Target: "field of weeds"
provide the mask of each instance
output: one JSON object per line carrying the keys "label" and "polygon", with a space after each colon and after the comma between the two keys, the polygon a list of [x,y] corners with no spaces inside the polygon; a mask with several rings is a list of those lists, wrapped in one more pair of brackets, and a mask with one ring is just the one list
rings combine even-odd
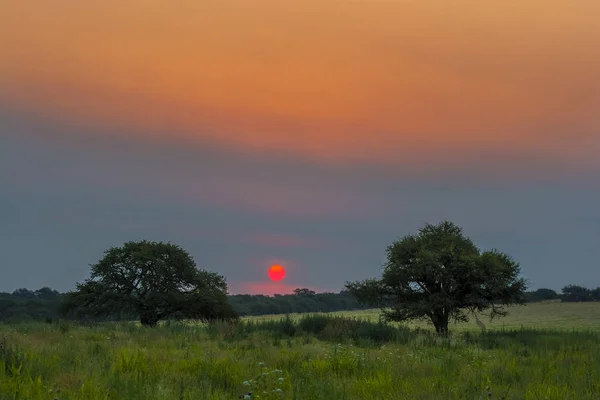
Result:
{"label": "field of weeds", "polygon": [[[512,316],[504,320],[504,328],[494,327],[485,331],[472,329],[457,330],[448,338],[441,338],[421,329],[354,319],[348,316],[319,315],[245,320],[238,325],[216,324],[209,326],[179,323],[166,323],[156,328],[145,328],[133,323],[109,323],[88,327],[68,323],[0,325],[0,399],[145,399],[387,399],[460,400],[479,399],[600,399],[600,331],[597,327],[600,304],[569,304],[569,314],[562,303],[516,307]],[[535,324],[510,325],[511,318],[519,320],[524,312],[536,314]]]}

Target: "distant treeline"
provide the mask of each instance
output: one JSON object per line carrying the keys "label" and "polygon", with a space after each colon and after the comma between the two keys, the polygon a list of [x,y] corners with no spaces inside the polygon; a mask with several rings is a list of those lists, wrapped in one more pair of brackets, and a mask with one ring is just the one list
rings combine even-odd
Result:
{"label": "distant treeline", "polygon": [[364,309],[369,308],[359,304],[355,297],[345,290],[339,293],[316,293],[310,289],[301,288],[295,290],[293,295],[275,295],[272,297],[261,295],[233,295],[229,296],[229,301],[233,308],[240,316],[257,315],[301,313],[312,312],[329,312]]}
{"label": "distant treeline", "polygon": [[564,302],[579,302],[600,301],[600,286],[594,289],[590,289],[576,285],[568,285],[563,287],[560,294],[551,289],[546,289],[544,288],[533,291],[527,292],[525,294],[527,302],[536,302],[548,300],[560,300]]}
{"label": "distant treeline", "polygon": [[[316,293],[308,289],[301,288],[295,290],[294,294],[269,296],[261,295],[229,295],[229,301],[232,306],[241,316],[319,312],[333,312],[366,309],[349,292],[343,291],[336,293]],[[0,322],[17,322],[31,320],[45,320],[49,322],[60,317],[59,312],[63,299],[63,294],[49,288],[45,287],[37,290],[18,289],[11,293],[0,293]],[[600,288],[590,289],[575,285],[567,285],[558,293],[551,289],[539,289],[525,293],[525,302],[536,302],[552,300],[557,300],[565,302],[577,302],[600,301]],[[122,318],[131,318],[135,319],[135,315]]]}

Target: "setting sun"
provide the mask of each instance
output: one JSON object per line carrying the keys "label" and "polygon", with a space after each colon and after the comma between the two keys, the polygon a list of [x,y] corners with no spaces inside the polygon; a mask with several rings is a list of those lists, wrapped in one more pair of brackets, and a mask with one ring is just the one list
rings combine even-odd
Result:
{"label": "setting sun", "polygon": [[272,265],[268,272],[270,279],[273,281],[281,281],[285,278],[286,274],[286,272],[285,268],[280,265]]}

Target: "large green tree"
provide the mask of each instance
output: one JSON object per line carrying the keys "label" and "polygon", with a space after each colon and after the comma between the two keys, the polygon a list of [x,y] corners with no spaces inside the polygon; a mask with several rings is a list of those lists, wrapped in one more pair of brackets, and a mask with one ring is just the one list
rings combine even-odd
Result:
{"label": "large green tree", "polygon": [[207,321],[219,319],[236,319],[237,315],[227,300],[227,285],[224,277],[216,273],[198,269],[192,257],[181,247],[170,243],[143,241],[134,242],[130,241],[119,247],[113,247],[105,251],[104,257],[97,263],[91,266],[91,277],[83,283],[78,283],[75,291],[67,293],[62,309],[63,314],[77,316],[88,316],[103,317],[120,314],[137,315],[144,326],[154,326],[161,320],[169,317],[186,318]]}
{"label": "large green tree", "polygon": [[506,307],[513,304],[522,304],[526,285],[525,280],[519,277],[520,267],[510,256],[495,250],[481,252],[470,239],[464,235],[460,227],[449,221],[443,221],[437,225],[427,224],[419,230],[416,235],[408,235],[388,246],[383,273],[381,279],[370,279],[359,282],[347,283],[346,287],[362,304],[381,306],[384,318],[390,321],[405,321],[417,319],[427,319],[432,322],[437,332],[444,334],[448,332],[449,320],[467,322],[469,314],[489,310],[491,318],[507,315]]}

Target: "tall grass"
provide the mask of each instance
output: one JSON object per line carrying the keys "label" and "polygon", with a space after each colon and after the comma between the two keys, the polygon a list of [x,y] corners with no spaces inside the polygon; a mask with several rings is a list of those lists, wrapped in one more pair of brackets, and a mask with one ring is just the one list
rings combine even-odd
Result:
{"label": "tall grass", "polygon": [[0,325],[0,399],[149,399],[329,399],[421,399],[425,400],[472,399],[600,399],[600,330],[555,330],[511,329],[464,332],[441,338],[429,332],[339,316],[307,315],[300,318],[283,317],[278,319],[245,321],[237,324],[217,323],[209,325],[169,322],[151,330],[132,323],[110,323],[93,326],[72,325],[68,323]]}
{"label": "tall grass", "polygon": [[248,320],[238,324],[218,323],[210,325],[206,329],[210,336],[214,339],[230,341],[250,338],[251,334],[258,332],[266,332],[274,339],[281,339],[295,337],[303,337],[307,341],[312,337],[324,341],[360,344],[364,346],[378,344],[384,342],[406,343],[412,332],[409,328],[393,326],[382,322],[373,322],[356,318],[348,318],[340,316],[316,315],[309,314],[295,320],[289,316],[282,317],[278,320],[274,319],[259,321]]}

